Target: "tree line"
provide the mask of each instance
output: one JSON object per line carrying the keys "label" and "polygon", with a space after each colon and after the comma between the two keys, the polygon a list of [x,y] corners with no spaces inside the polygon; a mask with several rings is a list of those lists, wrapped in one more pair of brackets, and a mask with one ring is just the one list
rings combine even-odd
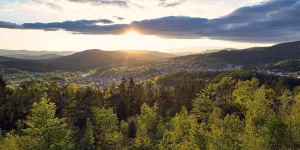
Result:
{"label": "tree line", "polygon": [[155,80],[136,83],[133,78],[123,78],[120,84],[115,84],[102,90],[92,86],[80,87],[74,83],[64,86],[54,82],[32,81],[24,83],[17,87],[12,86],[0,76],[0,149],[8,150],[31,149],[42,150],[47,149],[60,150],[69,150],[129,149],[173,149],[187,150],[200,149],[220,149],[224,150],[241,149],[273,149],[277,150],[284,149],[300,149],[300,92],[299,82],[295,79],[272,76],[242,71],[216,72],[194,72],[184,71],[162,76]]}

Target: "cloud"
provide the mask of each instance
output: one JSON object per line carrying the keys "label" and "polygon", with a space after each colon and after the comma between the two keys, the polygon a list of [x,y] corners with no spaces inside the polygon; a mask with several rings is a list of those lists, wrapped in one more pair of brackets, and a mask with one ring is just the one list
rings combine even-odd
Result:
{"label": "cloud", "polygon": [[[110,24],[114,23],[113,21],[105,19],[100,19],[98,20],[87,20],[69,21],[62,22],[44,23],[25,23],[21,25],[21,28],[26,29],[40,29],[48,31],[50,30],[50,31],[62,29],[68,31],[70,31],[76,33],[90,33],[88,34],[98,33],[113,32],[112,29],[116,29],[111,26],[107,26],[107,28],[101,29],[99,28],[100,26],[96,24],[102,23],[100,24]],[[100,31],[105,29],[105,31],[101,32]]]}
{"label": "cloud", "polygon": [[112,25],[105,27],[103,27],[96,24],[102,23],[100,24],[113,24],[114,22],[110,20],[104,19],[100,19],[98,20],[88,20],[68,21],[63,22],[43,23],[25,23],[20,25],[13,23],[2,21],[0,21],[0,28],[19,29],[38,29],[48,31],[53,31],[62,29],[63,30],[70,31],[76,33],[80,33],[99,34],[105,34],[106,32],[113,33],[114,33],[119,30],[116,28],[120,28],[120,25]]}
{"label": "cloud", "polygon": [[[262,4],[240,8],[228,15],[214,19],[198,18],[179,16],[172,16],[146,20],[136,21],[129,24],[113,24],[113,22],[109,20],[89,20],[69,21],[57,23],[35,23],[19,25],[6,22],[0,22],[0,28],[9,28],[32,29],[55,30],[61,29],[78,34],[122,34],[126,31],[133,29],[143,34],[150,35],[156,35],[168,38],[189,39],[207,38],[214,39],[250,42],[281,42],[295,40],[299,40],[300,34],[300,0],[273,0]],[[100,25],[97,23],[104,23],[108,25]]]}
{"label": "cloud", "polygon": [[175,17],[165,17],[156,19],[146,20],[131,23],[131,28],[135,28],[144,34],[151,34],[173,38],[204,38],[250,42],[279,42],[293,40],[299,40],[300,30],[300,0],[274,0],[262,4],[240,8],[230,14],[229,15],[214,19],[183,17],[173,16]]}
{"label": "cloud", "polygon": [[[129,8],[127,7],[133,6],[141,8],[146,8],[143,6],[136,3],[143,3],[143,0],[69,0],[67,1],[82,3],[86,3],[97,6],[109,6],[107,5],[123,7]],[[174,7],[179,5],[185,2],[187,0],[154,0],[154,2],[158,2],[159,3],[158,6],[163,7]]]}
{"label": "cloud", "polygon": [[112,16],[115,18],[119,20],[124,20],[125,18],[117,16]]}
{"label": "cloud", "polygon": [[185,0],[159,0],[161,1],[158,6],[165,7],[175,7],[184,3],[185,2],[187,1]]}
{"label": "cloud", "polygon": [[125,0],[70,0],[68,1],[83,3],[88,3],[92,5],[111,5],[123,7],[129,7],[129,2]]}
{"label": "cloud", "polygon": [[21,28],[21,26],[17,25],[18,24],[3,21],[0,21],[0,28],[16,29]]}
{"label": "cloud", "polygon": [[47,1],[41,0],[33,0],[32,2],[39,4],[45,5],[55,10],[62,11],[62,8],[59,6],[53,3]]}

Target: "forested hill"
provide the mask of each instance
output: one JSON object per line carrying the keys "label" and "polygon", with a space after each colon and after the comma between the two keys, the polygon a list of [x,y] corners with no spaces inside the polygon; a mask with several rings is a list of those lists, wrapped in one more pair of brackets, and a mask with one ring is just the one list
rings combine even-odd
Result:
{"label": "forested hill", "polygon": [[221,64],[225,65],[229,64],[240,65],[259,65],[272,63],[276,63],[280,61],[300,58],[300,41],[295,41],[297,42],[292,42],[279,44],[269,47],[255,47],[246,49],[238,50],[227,50],[206,54],[202,54],[185,56],[176,58],[173,59],[178,60],[185,60],[194,59],[197,63],[206,65],[217,64]]}
{"label": "forested hill", "polygon": [[286,72],[284,71],[291,72],[296,72],[300,70],[300,60],[298,59],[294,60],[288,60],[277,62],[279,63],[265,65],[264,67],[269,70],[274,70],[281,71]]}
{"label": "forested hill", "polygon": [[27,71],[36,72],[40,72],[49,71],[58,70],[62,69],[62,68],[52,64],[46,63],[42,61],[36,60],[28,60],[13,58],[8,57],[0,56],[0,68],[12,68]]}
{"label": "forested hill", "polygon": [[8,50],[0,49],[0,56],[16,56],[18,58],[20,56],[39,56],[51,54],[55,54],[59,55],[64,56],[70,55],[76,53],[73,51],[38,51],[22,50]]}
{"label": "forested hill", "polygon": [[64,68],[75,69],[87,69],[105,67],[116,66],[120,65],[122,66],[131,65],[142,62],[143,61],[150,61],[169,58],[174,57],[174,55],[166,53],[164,53],[153,51],[106,51],[98,50],[94,49],[96,50],[88,50],[81,52],[76,53],[72,55],[67,56],[49,60],[46,62],[53,64],[64,67]]}
{"label": "forested hill", "polygon": [[275,45],[270,47],[256,47],[239,50],[224,50],[212,53],[192,55],[177,57],[171,54],[154,51],[130,51],[126,50],[116,51],[105,51],[96,49],[79,52],[71,55],[38,61],[32,61],[17,59],[12,59],[8,61],[6,57],[2,57],[3,60],[0,64],[4,67],[9,67],[26,71],[48,71],[64,69],[67,70],[83,70],[97,68],[122,66],[141,65],[146,64],[150,61],[166,59],[172,59],[180,61],[189,61],[189,63],[197,64],[201,67],[223,67],[229,64],[240,66],[254,66],[254,67],[267,64],[274,64],[281,61],[299,59],[300,57],[300,41],[296,42],[284,43]]}
{"label": "forested hill", "polygon": [[20,59],[35,60],[39,60],[52,59],[56,58],[63,57],[63,55],[56,54],[52,53],[54,54],[46,54],[35,56],[36,55],[31,55],[17,54],[4,56],[7,57],[16,58]]}
{"label": "forested hill", "polygon": [[107,67],[122,66],[126,66],[145,63],[148,61],[152,61],[165,59],[169,58],[174,57],[174,55],[155,51],[132,51],[128,50],[116,51],[89,50],[88,50],[80,52],[71,55],[65,56],[60,56],[56,54],[48,54],[35,56],[31,56],[20,54],[15,54],[14,57],[20,57],[25,59],[23,59],[0,56],[0,68],[11,68],[18,69],[24,71],[41,72],[45,71],[62,70],[82,70],[96,68]]}
{"label": "forested hill", "polygon": [[[130,150],[295,150],[300,149],[300,81],[294,78],[282,77],[239,70],[224,72],[194,72],[184,71],[160,77],[157,81],[135,82],[134,78],[127,79],[123,78],[121,83],[112,85],[103,90],[93,86],[81,87],[75,84],[61,85],[55,82],[33,81],[26,82],[19,86],[13,87],[0,76],[0,150]],[[171,81],[173,85],[163,85]]]}

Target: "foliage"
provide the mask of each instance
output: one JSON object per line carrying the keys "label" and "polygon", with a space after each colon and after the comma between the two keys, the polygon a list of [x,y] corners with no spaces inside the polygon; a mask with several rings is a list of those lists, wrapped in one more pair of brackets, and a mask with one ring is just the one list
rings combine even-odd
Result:
{"label": "foliage", "polygon": [[108,109],[102,108],[103,109],[96,108],[92,108],[92,111],[93,115],[92,119],[94,123],[94,127],[95,143],[97,148],[102,149],[117,149],[121,147],[122,134],[119,131],[118,123],[118,119],[116,115],[114,114],[112,109]]}
{"label": "foliage", "polygon": [[28,127],[23,130],[24,134],[24,139],[26,143],[26,149],[68,149],[72,148],[71,137],[72,131],[69,129],[67,124],[64,119],[60,119],[55,116],[56,107],[55,107],[54,103],[49,103],[46,99],[42,99],[39,103],[34,103],[30,114],[27,118],[25,122]]}
{"label": "foliage", "polygon": [[137,118],[137,131],[135,141],[135,147],[139,149],[155,149],[155,147],[158,141],[162,138],[164,130],[164,126],[162,120],[162,118],[158,115],[157,110],[158,109],[156,105],[152,108],[151,109],[148,105],[144,104],[141,109],[141,113]]}
{"label": "foliage", "polygon": [[299,80],[239,70],[225,72],[179,72],[160,77],[157,81],[135,82],[133,78],[123,78],[120,84],[115,83],[103,90],[92,86],[82,87],[76,84],[62,85],[57,82],[50,83],[33,80],[17,86],[12,86],[0,76],[0,126],[1,130],[0,143],[0,149],[18,149],[22,150],[33,149],[79,149],[87,150],[110,149],[199,149],[229,149],[264,149],[300,149],[300,107]]}

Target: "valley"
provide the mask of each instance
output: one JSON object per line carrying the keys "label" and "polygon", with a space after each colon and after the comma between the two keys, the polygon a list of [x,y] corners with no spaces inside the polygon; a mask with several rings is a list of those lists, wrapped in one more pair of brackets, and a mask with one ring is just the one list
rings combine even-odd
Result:
{"label": "valley", "polygon": [[[68,84],[75,83],[82,86],[89,85],[93,85],[102,89],[112,85],[112,81],[120,84],[122,77],[133,77],[139,82],[153,79],[171,73],[185,70],[196,71],[226,71],[230,70],[241,69],[275,75],[282,76],[293,77],[297,78],[299,69],[297,69],[298,63],[297,58],[300,58],[300,42],[291,42],[274,45],[270,47],[250,48],[242,50],[230,49],[224,49],[214,52],[181,56],[177,56],[170,54],[152,51],[114,51],[88,50],[56,58],[35,60],[23,59],[0,56],[0,64],[2,67],[2,72],[5,76],[5,78],[13,82],[17,85],[24,81],[35,80],[39,80],[56,81],[62,84]],[[22,55],[34,54],[28,50],[27,54],[22,51]],[[0,54],[5,55],[4,52],[0,50]],[[71,53],[66,51],[64,54]],[[16,56],[18,52],[14,52]],[[42,56],[46,54],[42,53]]]}

